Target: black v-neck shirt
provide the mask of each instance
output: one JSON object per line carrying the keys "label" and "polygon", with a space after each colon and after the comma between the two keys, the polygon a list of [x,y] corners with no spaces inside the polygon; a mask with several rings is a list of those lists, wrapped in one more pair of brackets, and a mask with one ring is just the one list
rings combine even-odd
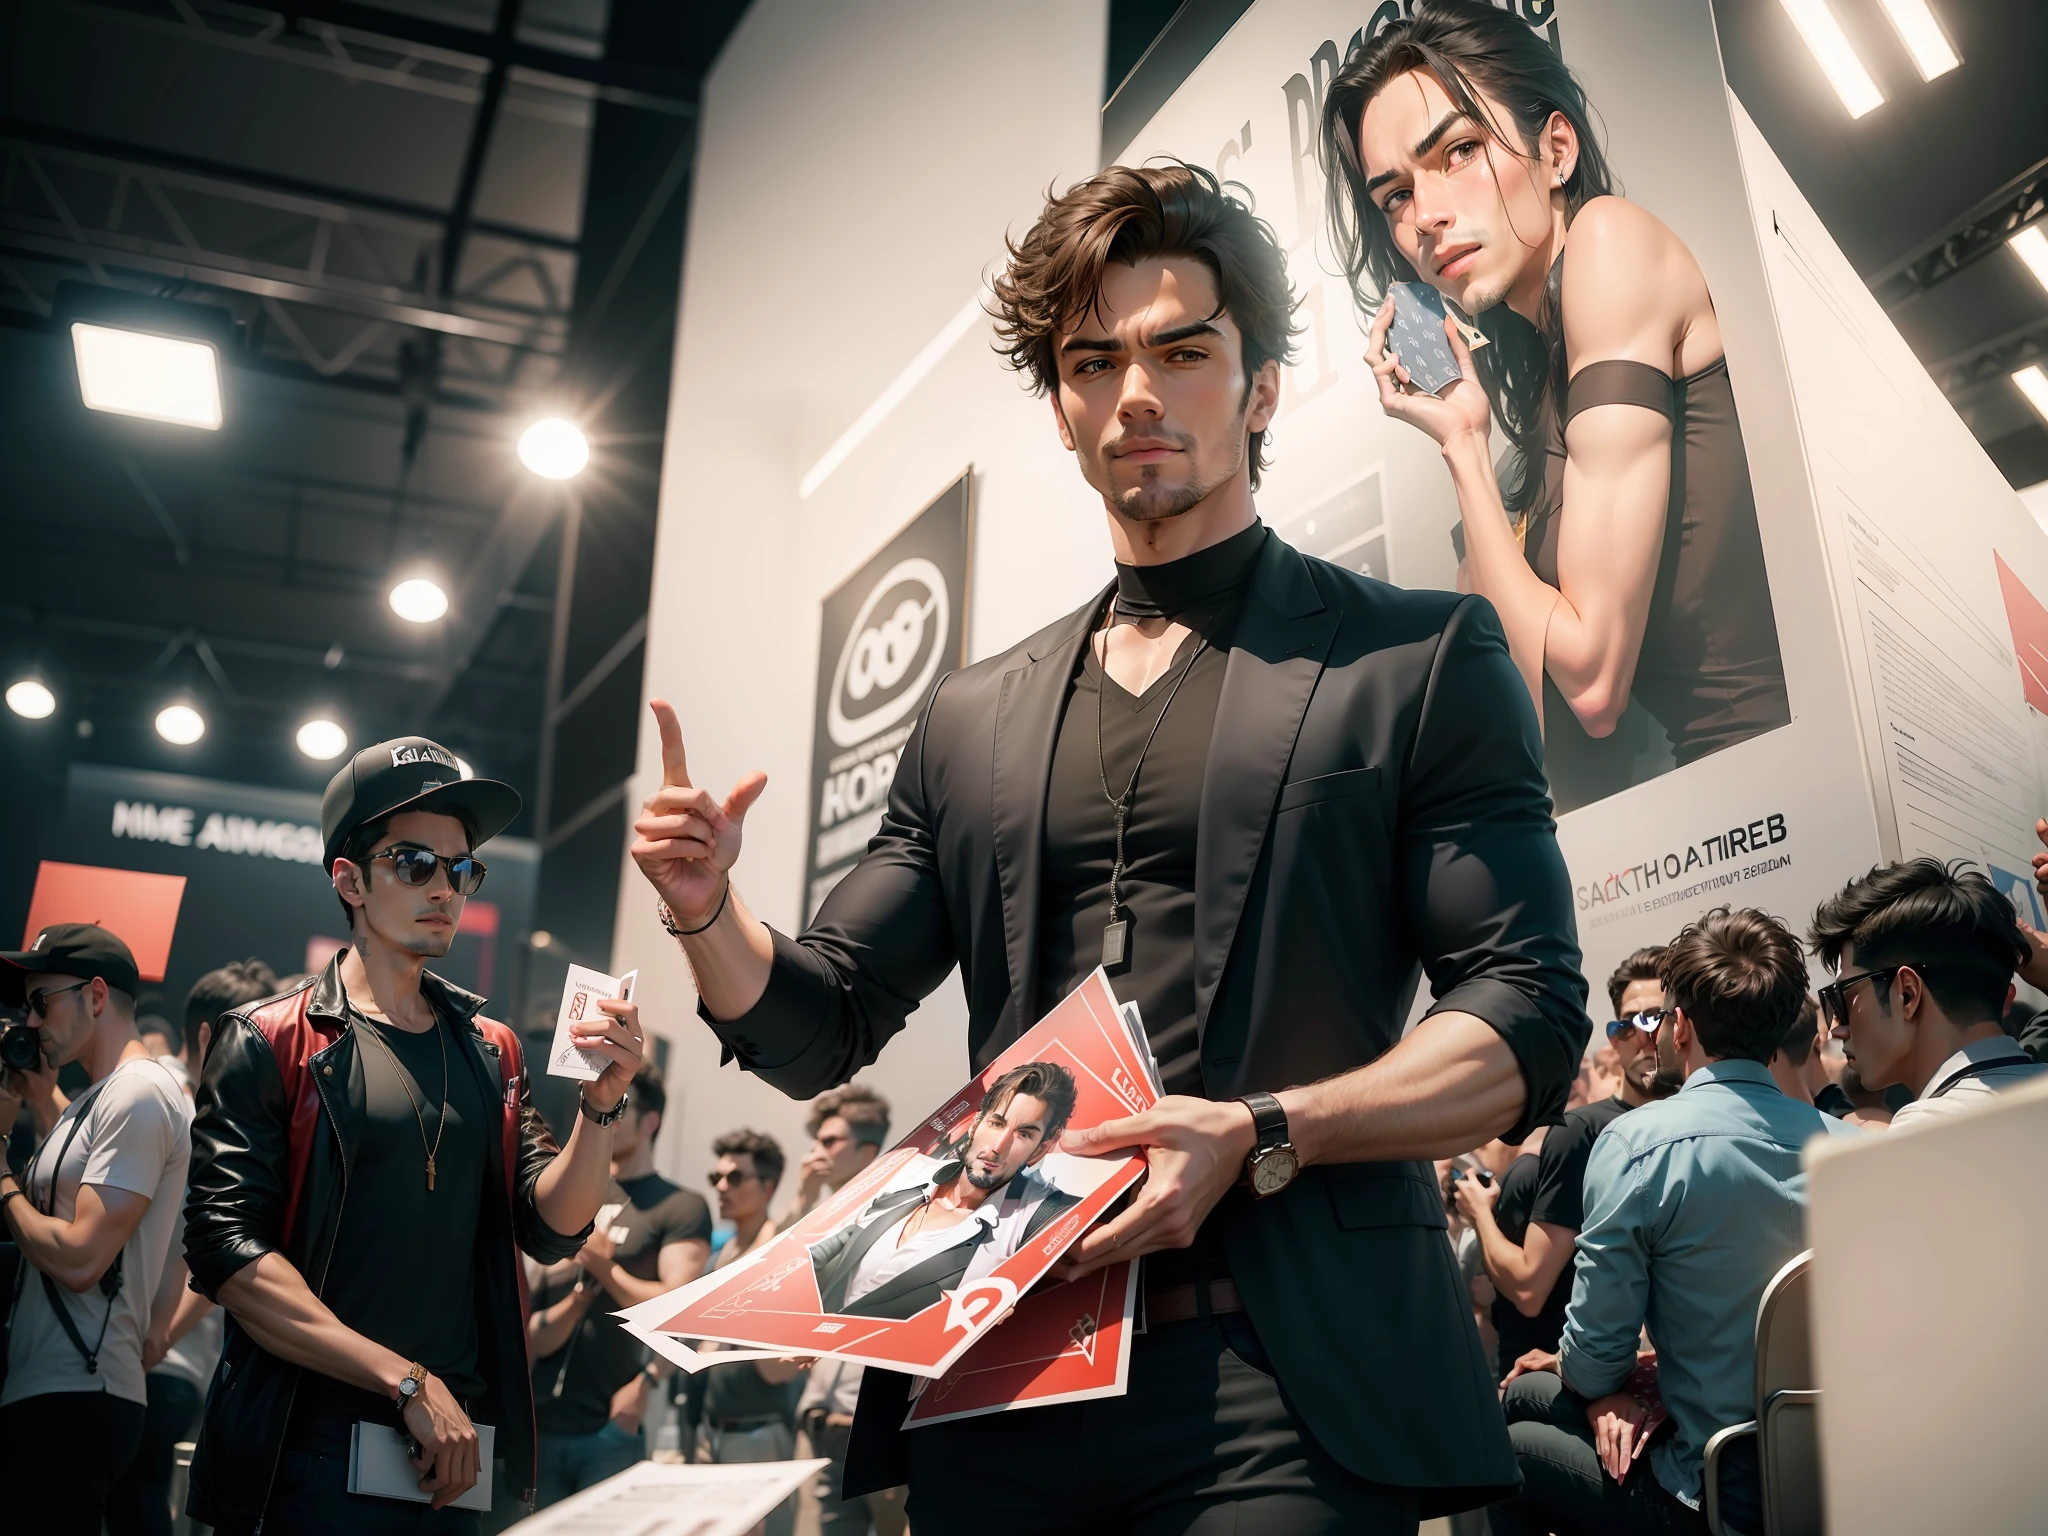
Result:
{"label": "black v-neck shirt", "polygon": [[[1180,561],[1149,567],[1118,567],[1118,608],[1171,617],[1194,630],[1163,673],[1136,698],[1101,673],[1099,639],[1085,651],[1064,706],[1048,782],[1040,904],[1039,1005],[1045,1010],[1089,975],[1102,960],[1104,930],[1110,919],[1109,882],[1115,848],[1115,811],[1108,796],[1122,794],[1156,723],[1159,731],[1144,755],[1126,829],[1121,901],[1128,924],[1125,961],[1107,972],[1117,997],[1138,1003],[1167,1094],[1204,1094],[1195,1021],[1194,955],[1196,845],[1202,784],[1227,664],[1230,636],[1268,530],[1256,525]],[[1192,667],[1176,693],[1173,686],[1192,657]]]}

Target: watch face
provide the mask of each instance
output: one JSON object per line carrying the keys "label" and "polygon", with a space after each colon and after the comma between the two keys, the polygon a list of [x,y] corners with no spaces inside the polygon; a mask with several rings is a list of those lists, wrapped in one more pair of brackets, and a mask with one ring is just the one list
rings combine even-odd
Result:
{"label": "watch face", "polygon": [[1299,1170],[1298,1157],[1291,1147],[1284,1146],[1263,1151],[1253,1162],[1251,1168],[1251,1182],[1255,1195],[1263,1197],[1276,1193],[1288,1186],[1295,1178]]}

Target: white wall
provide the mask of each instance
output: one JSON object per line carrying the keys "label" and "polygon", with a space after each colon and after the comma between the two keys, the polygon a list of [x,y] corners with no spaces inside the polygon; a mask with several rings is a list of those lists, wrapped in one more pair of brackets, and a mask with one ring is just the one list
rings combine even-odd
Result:
{"label": "white wall", "polygon": [[[1029,12],[932,0],[880,0],[824,6],[794,0],[756,0],[708,81],[685,264],[652,594],[645,694],[677,704],[695,778],[721,794],[743,770],[765,769],[771,785],[749,818],[737,882],[756,913],[786,931],[797,924],[806,831],[804,799],[820,600],[970,462],[976,469],[969,656],[988,655],[1080,601],[1107,577],[1099,510],[1056,443],[1047,406],[1024,393],[991,353],[989,326],[979,319],[807,500],[798,483],[976,293],[1003,256],[1002,235],[1029,227],[1051,182],[1064,186],[1095,170],[1106,20],[1104,0],[1039,0]],[[615,966],[640,966],[646,1020],[670,1041],[670,1112],[660,1165],[695,1188],[717,1133],[744,1124],[778,1135],[793,1161],[803,1148],[803,1108],[718,1058],[676,946],[654,924],[651,892],[628,861],[622,870]],[[903,1126],[966,1078],[963,998],[950,980],[864,1076],[894,1100]],[[633,804],[659,783],[659,746],[644,718]]]}

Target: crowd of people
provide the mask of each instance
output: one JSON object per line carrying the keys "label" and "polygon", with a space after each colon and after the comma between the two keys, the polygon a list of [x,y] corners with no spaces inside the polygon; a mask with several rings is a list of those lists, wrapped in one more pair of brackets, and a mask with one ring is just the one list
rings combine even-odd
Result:
{"label": "crowd of people", "polygon": [[[1803,1149],[1814,1137],[1905,1133],[1980,1108],[2004,1090],[2048,1077],[2031,1010],[2017,1004],[2015,980],[2040,981],[2040,943],[1982,873],[1924,858],[1877,868],[1819,906],[1803,946],[1785,924],[1756,910],[1716,910],[1666,944],[1629,954],[1606,981],[1612,1016],[1560,1124],[1511,1148],[1496,1142],[1437,1166],[1452,1238],[1495,1367],[1523,1481],[1518,1495],[1488,1512],[1495,1533],[1642,1533],[1700,1530],[1706,1440],[1752,1415],[1757,1311],[1769,1280],[1805,1246]],[[1722,1464],[1719,1504],[1731,1529],[1763,1530],[1754,1441],[1742,1440]],[[1815,997],[1807,991],[1808,954],[1834,977]]]}

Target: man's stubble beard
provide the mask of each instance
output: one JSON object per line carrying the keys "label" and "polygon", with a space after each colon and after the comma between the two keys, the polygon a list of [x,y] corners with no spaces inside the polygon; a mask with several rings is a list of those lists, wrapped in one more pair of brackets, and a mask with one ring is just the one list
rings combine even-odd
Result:
{"label": "man's stubble beard", "polygon": [[[1235,426],[1238,452],[1222,473],[1210,479],[1193,478],[1186,484],[1166,491],[1148,485],[1143,477],[1137,485],[1119,494],[1107,488],[1111,480],[1108,466],[1114,462],[1105,451],[1103,484],[1099,487],[1106,503],[1120,516],[1134,522],[1163,522],[1192,510],[1238,473],[1250,448],[1245,428],[1252,393],[1248,387]],[[1192,465],[1196,440],[1182,435],[1181,443]]]}
{"label": "man's stubble beard", "polygon": [[1005,1173],[999,1168],[993,1173],[985,1174],[970,1166],[964,1170],[965,1176],[970,1185],[984,1192],[989,1192],[1001,1188],[1010,1182],[1014,1174]]}

